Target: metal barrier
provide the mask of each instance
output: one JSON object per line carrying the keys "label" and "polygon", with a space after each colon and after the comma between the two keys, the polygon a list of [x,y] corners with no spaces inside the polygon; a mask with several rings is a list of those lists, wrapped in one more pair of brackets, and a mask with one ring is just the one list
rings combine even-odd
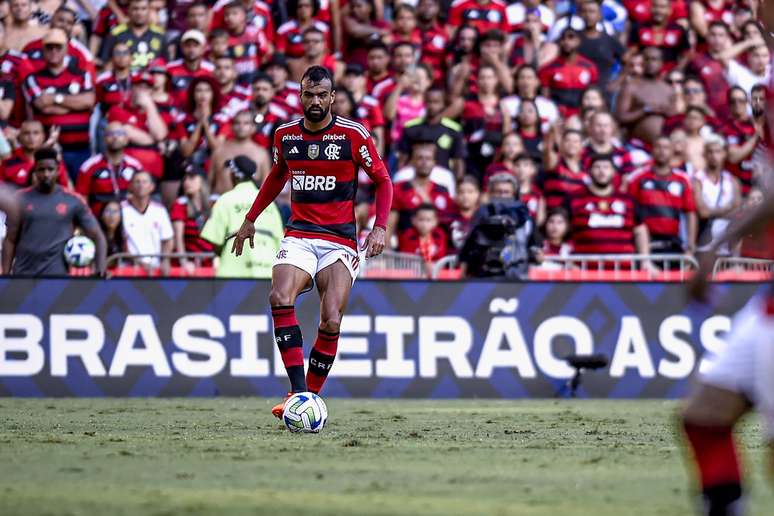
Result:
{"label": "metal barrier", "polygon": [[118,253],[108,257],[106,264],[108,278],[115,277],[140,277],[144,276],[179,277],[214,277],[213,259],[217,256],[213,253],[180,253],[135,255],[128,253]]}
{"label": "metal barrier", "polygon": [[774,261],[761,259],[734,257],[722,257],[717,259],[714,265],[712,275],[713,279],[717,280],[732,281],[757,281],[770,279],[774,273]]}
{"label": "metal barrier", "polygon": [[[547,256],[542,264],[530,267],[529,276],[530,280],[605,281],[648,281],[652,280],[669,281],[683,281],[689,278],[689,272],[698,268],[698,263],[693,257],[679,254],[647,255],[609,254],[611,255],[587,255]],[[446,256],[434,264],[432,275],[433,279],[456,279],[460,277],[457,256]]]}
{"label": "metal barrier", "polygon": [[427,277],[425,263],[420,256],[414,254],[386,251],[379,256],[370,258],[366,260],[361,260],[361,265],[360,276],[364,278],[381,279],[411,279]]}

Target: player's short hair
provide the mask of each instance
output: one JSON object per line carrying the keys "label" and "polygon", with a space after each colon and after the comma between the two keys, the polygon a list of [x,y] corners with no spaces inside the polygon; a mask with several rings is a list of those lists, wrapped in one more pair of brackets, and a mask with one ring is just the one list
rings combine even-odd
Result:
{"label": "player's short hair", "polygon": [[65,12],[70,14],[75,18],[76,22],[78,18],[77,12],[66,4],[62,4],[55,10],[53,14],[56,14],[60,12]]}
{"label": "player's short hair", "polygon": [[225,5],[224,8],[224,12],[228,9],[239,9],[246,13],[247,13],[247,9],[245,5],[239,0],[233,0]]}
{"label": "player's short hair", "polygon": [[34,159],[35,163],[37,163],[46,160],[53,160],[59,163],[59,155],[55,149],[51,147],[42,147],[34,152]]}
{"label": "player's short hair", "polygon": [[222,28],[216,28],[211,31],[209,35],[209,40],[212,40],[216,38],[224,37],[228,38],[229,34],[227,30]]}
{"label": "player's short hair", "polygon": [[505,43],[506,38],[504,33],[498,29],[490,29],[484,33],[480,36],[479,43],[482,44],[487,41],[495,41],[499,43]]}
{"label": "player's short hair", "polygon": [[590,158],[589,164],[589,168],[593,167],[594,164],[598,162],[606,162],[610,163],[613,168],[617,170],[612,154],[606,153],[594,153]]}
{"label": "player's short hair", "polygon": [[326,80],[330,83],[332,90],[334,87],[334,80],[330,70],[322,66],[314,65],[306,69],[300,81],[302,85],[306,81],[308,81],[312,84],[318,84]]}
{"label": "player's short hair", "polygon": [[716,27],[722,28],[726,33],[726,34],[730,36],[731,35],[731,31],[729,25],[724,22],[720,20],[717,20],[710,22],[708,26],[708,31]]}
{"label": "player's short hair", "polygon": [[458,187],[464,184],[469,184],[474,185],[476,189],[480,191],[481,189],[480,181],[474,176],[470,174],[466,174],[463,178],[458,181],[457,186]]}
{"label": "player's short hair", "polygon": [[369,44],[367,49],[369,53],[374,50],[380,50],[389,55],[390,53],[389,47],[381,40],[377,40]]}
{"label": "player's short hair", "polygon": [[418,205],[414,210],[412,215],[416,215],[422,211],[430,211],[434,213],[435,214],[437,214],[437,209],[434,204],[427,202],[423,202]]}
{"label": "player's short hair", "polygon": [[274,87],[274,84],[272,79],[269,75],[264,72],[258,72],[256,73],[255,73],[252,79],[251,84],[255,84],[261,82],[266,82],[270,84]]}

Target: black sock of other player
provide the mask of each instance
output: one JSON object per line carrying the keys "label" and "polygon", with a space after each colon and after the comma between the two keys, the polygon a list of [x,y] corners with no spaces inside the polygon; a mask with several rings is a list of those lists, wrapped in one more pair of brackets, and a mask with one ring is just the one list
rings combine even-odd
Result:
{"label": "black sock of other player", "polygon": [[272,308],[272,315],[275,339],[278,347],[291,384],[292,393],[307,391],[304,369],[303,344],[302,334],[295,315],[294,306],[277,306]]}
{"label": "black sock of other player", "polygon": [[339,332],[329,332],[318,328],[318,335],[309,359],[309,367],[307,375],[307,384],[310,391],[318,395],[332,367],[336,355],[339,336]]}

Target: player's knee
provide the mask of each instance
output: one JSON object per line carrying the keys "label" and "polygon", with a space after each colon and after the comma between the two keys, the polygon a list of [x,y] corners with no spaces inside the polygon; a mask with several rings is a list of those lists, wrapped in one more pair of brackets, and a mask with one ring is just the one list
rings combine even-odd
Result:
{"label": "player's knee", "polygon": [[321,317],[320,329],[330,333],[338,333],[340,330],[340,317],[336,316],[334,317]]}
{"label": "player's knee", "polygon": [[269,296],[270,300],[270,304],[272,307],[281,306],[289,306],[294,304],[294,301],[290,293],[286,292],[273,288],[272,289]]}

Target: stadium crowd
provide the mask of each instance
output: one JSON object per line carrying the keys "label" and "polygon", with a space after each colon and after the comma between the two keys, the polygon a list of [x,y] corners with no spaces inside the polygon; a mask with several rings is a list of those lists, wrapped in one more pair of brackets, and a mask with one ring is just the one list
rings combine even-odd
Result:
{"label": "stadium crowd", "polygon": [[[36,152],[47,147],[57,151],[59,188],[80,195],[89,209],[68,219],[67,224],[99,224],[109,254],[203,253],[223,250],[223,268],[232,273],[268,276],[288,212],[289,188],[262,218],[252,264],[230,262],[223,241],[236,230],[270,165],[272,133],[281,123],[302,116],[298,80],[309,65],[329,67],[336,80],[335,114],[356,120],[370,130],[396,185],[388,233],[393,250],[419,255],[428,264],[457,253],[470,275],[481,274],[491,252],[493,223],[515,246],[496,249],[507,265],[539,264],[551,256],[577,254],[695,254],[746,206],[760,201],[768,173],[754,156],[767,136],[765,108],[771,61],[763,30],[755,20],[758,0],[271,0],[67,0],[0,0],[0,157],[0,180],[6,188],[22,189],[17,198],[32,194],[39,176],[32,173]],[[361,174],[355,213],[365,234],[374,215],[372,187]],[[10,246],[32,252],[25,238],[46,249],[47,236],[35,235],[20,222]],[[768,258],[768,249],[752,238],[726,253]],[[21,202],[22,218],[30,217],[37,204]],[[178,265],[192,274],[196,265],[184,259]],[[149,265],[167,264],[149,256]],[[4,273],[14,271],[6,259]]]}

